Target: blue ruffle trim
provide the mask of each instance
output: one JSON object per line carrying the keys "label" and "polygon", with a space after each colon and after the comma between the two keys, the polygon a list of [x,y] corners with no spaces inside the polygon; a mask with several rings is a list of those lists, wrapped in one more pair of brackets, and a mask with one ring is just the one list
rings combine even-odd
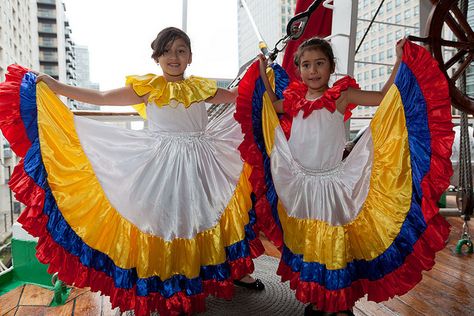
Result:
{"label": "blue ruffle trim", "polygon": [[32,144],[38,137],[37,115],[36,100],[36,75],[28,71],[23,77],[20,89],[20,115],[26,130],[27,136]]}
{"label": "blue ruffle trim", "polygon": [[[275,222],[281,230],[281,225],[278,213],[278,197],[273,183],[272,174],[271,176],[270,158],[266,152],[262,126],[261,122],[262,122],[263,96],[266,90],[262,80],[259,77],[256,81],[252,99],[252,121],[254,140],[262,155],[263,161],[263,167],[265,182],[267,188],[266,195],[267,200],[269,203],[272,211],[272,215]],[[277,64],[271,64],[275,75],[275,93],[279,99],[283,98],[283,92],[289,84],[289,78],[283,68]]]}

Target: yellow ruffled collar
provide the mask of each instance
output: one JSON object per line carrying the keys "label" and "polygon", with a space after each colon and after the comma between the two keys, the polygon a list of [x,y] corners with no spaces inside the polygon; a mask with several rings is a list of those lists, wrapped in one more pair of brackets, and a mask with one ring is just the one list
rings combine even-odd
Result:
{"label": "yellow ruffled collar", "polygon": [[153,102],[159,106],[163,106],[169,104],[170,100],[175,100],[187,107],[188,107],[193,103],[205,100],[215,95],[216,89],[216,83],[212,84],[211,80],[193,76],[177,82],[167,82],[163,76],[157,76],[150,81],[150,84],[153,88],[150,93],[148,100],[148,102]]}
{"label": "yellow ruffled collar", "polygon": [[[149,93],[148,99],[148,103],[153,103],[160,107],[168,105],[171,100],[175,100],[187,107],[197,102],[203,101],[215,95],[217,88],[216,82],[217,81],[195,76],[191,76],[183,80],[175,82],[167,82],[164,77],[151,74],[143,76],[131,76],[127,77],[126,85],[131,85],[137,94],[141,96],[145,95]],[[142,116],[146,117],[145,110],[146,106],[144,103],[139,105],[135,105],[134,107]]]}

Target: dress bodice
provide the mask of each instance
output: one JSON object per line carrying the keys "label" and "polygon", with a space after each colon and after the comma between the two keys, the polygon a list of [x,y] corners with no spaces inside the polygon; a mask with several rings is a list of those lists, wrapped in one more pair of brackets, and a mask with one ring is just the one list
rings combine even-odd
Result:
{"label": "dress bodice", "polygon": [[200,132],[205,130],[208,123],[208,119],[205,102],[203,101],[197,102],[188,107],[186,107],[181,103],[174,100],[171,100],[169,105],[159,107],[153,102],[149,102],[146,108],[149,129],[153,131],[168,132]]}
{"label": "dress bodice", "polygon": [[163,76],[159,76],[152,74],[141,76],[127,76],[126,84],[132,87],[137,95],[142,96],[147,95],[148,103],[133,105],[142,117],[148,119],[149,129],[153,131],[178,133],[201,132],[205,130],[208,122],[205,100],[215,95],[217,91],[217,86],[216,81],[194,76],[175,82],[167,82]]}
{"label": "dress bodice", "polygon": [[311,170],[321,171],[333,168],[341,161],[345,143],[344,115],[337,111],[332,113],[324,108],[312,112],[308,117],[303,118],[303,111],[300,111],[293,119],[291,130],[291,136],[288,142],[292,155],[296,162],[304,168]]}
{"label": "dress bodice", "polygon": [[288,140],[288,145],[294,160],[298,164],[304,169],[319,172],[334,168],[341,162],[345,143],[345,134],[344,121],[350,117],[351,111],[356,105],[354,104],[347,104],[346,111],[343,115],[336,109],[336,101],[340,97],[341,93],[351,87],[358,88],[357,84],[353,78],[346,76],[335,82],[332,88],[328,89],[318,98],[314,100],[307,100],[306,96],[308,88],[305,84],[296,81],[291,83],[284,92],[284,99],[283,104],[286,115],[283,118],[285,126],[291,126],[290,136]]}

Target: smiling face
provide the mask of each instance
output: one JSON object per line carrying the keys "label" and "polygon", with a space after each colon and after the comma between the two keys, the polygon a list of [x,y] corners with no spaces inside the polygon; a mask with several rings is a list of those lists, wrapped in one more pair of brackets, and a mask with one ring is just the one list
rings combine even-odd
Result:
{"label": "smiling face", "polygon": [[328,83],[331,75],[334,71],[333,66],[328,57],[321,49],[305,49],[301,55],[299,62],[299,70],[302,80],[308,87],[308,95],[318,96],[328,89]]}
{"label": "smiling face", "polygon": [[168,82],[178,81],[184,79],[184,73],[188,65],[192,60],[192,56],[190,48],[182,38],[177,38],[166,45],[161,56],[158,57],[157,61],[162,69],[163,75]]}

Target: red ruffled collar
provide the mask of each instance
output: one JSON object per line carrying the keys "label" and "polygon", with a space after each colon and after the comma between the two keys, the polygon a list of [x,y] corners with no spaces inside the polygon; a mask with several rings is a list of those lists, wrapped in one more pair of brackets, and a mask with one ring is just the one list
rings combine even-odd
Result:
{"label": "red ruffled collar", "polygon": [[[292,81],[283,93],[284,97],[283,107],[284,106],[285,113],[293,117],[297,115],[300,110],[304,110],[303,118],[307,117],[315,110],[325,108],[332,113],[336,110],[336,101],[340,96],[342,91],[346,91],[350,86],[359,90],[359,86],[353,78],[349,76],[345,76],[335,82],[333,86],[324,92],[322,96],[315,100],[306,100],[306,95],[308,88],[304,83],[297,81]],[[348,104],[345,114],[344,121],[351,117],[351,110],[358,106],[355,104]]]}

